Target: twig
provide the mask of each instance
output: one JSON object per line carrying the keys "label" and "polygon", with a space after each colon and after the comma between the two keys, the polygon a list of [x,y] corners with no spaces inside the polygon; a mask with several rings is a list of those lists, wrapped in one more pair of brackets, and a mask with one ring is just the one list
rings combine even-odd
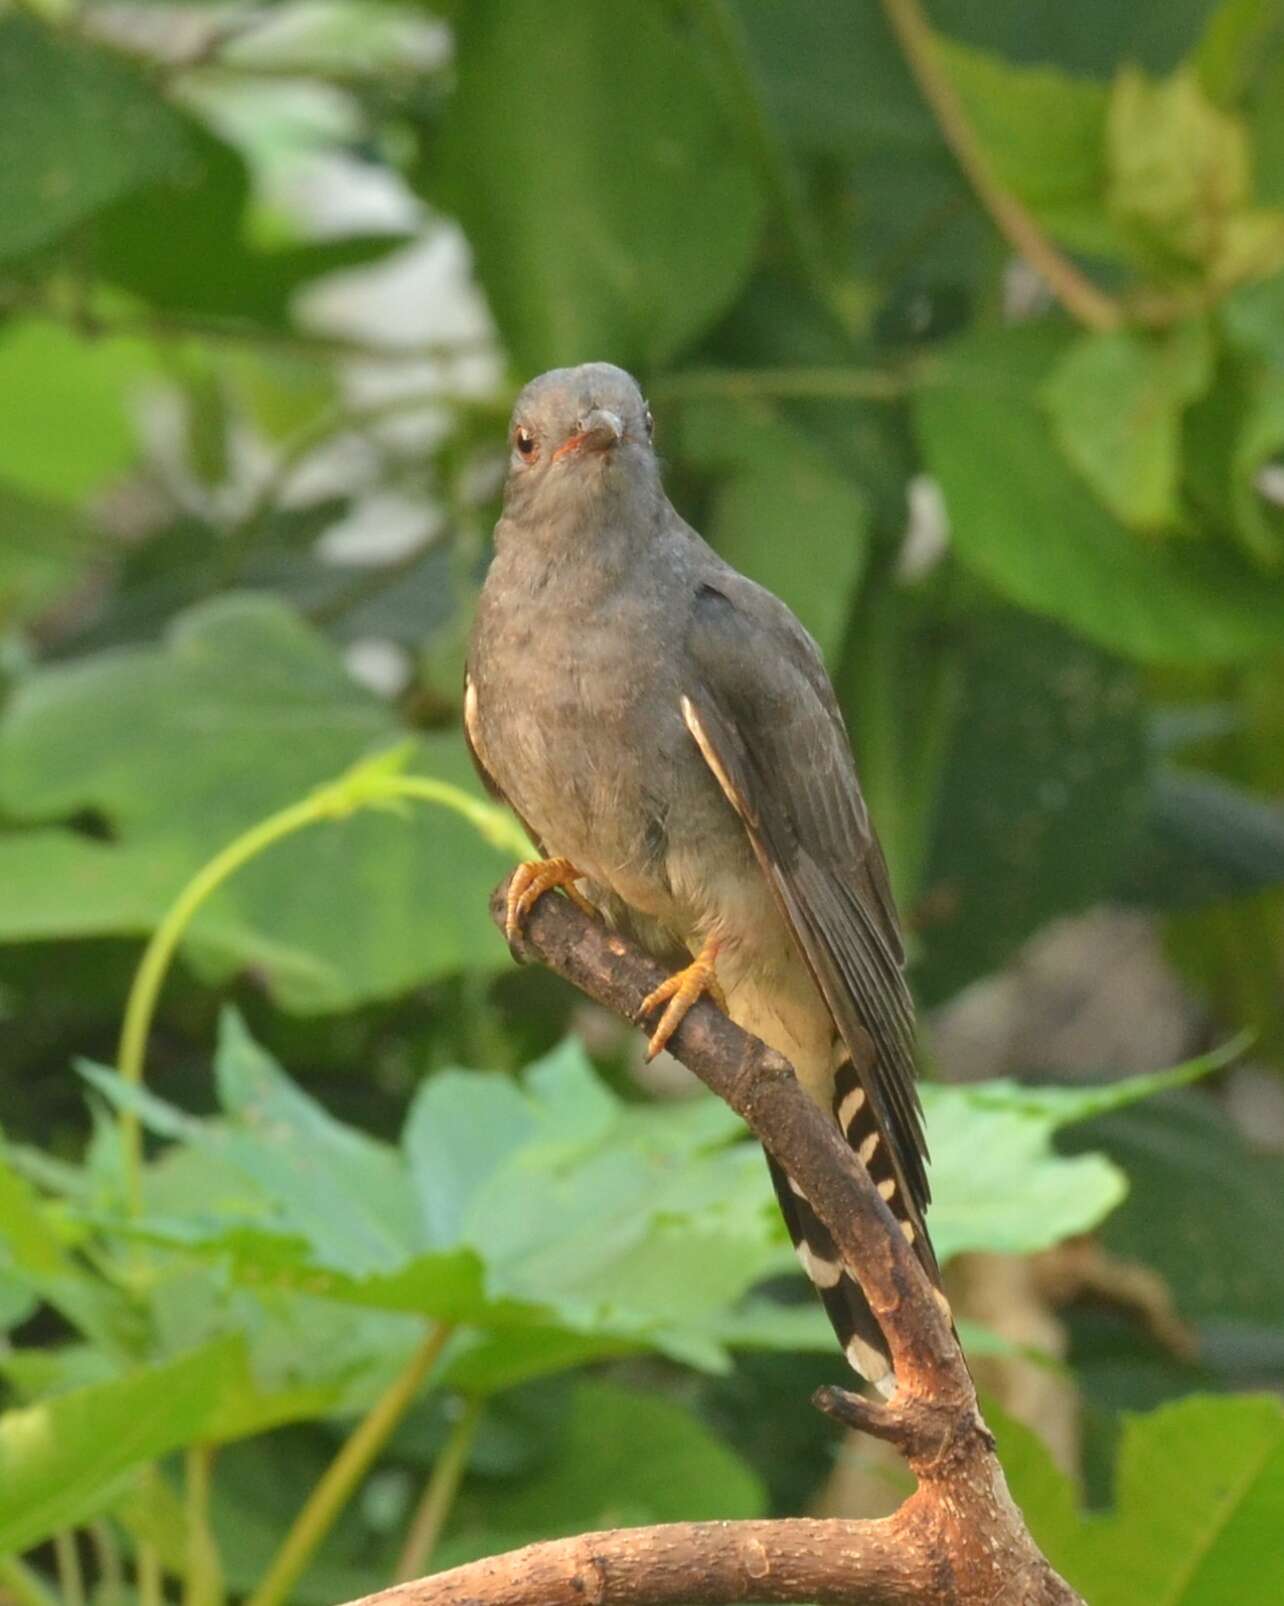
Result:
{"label": "twig", "polygon": [[944,139],[976,195],[1010,245],[1036,269],[1068,312],[1087,328],[1102,331],[1116,328],[1124,321],[1121,305],[1091,282],[1054,244],[1020,200],[1000,183],[953,86],[937,58],[932,32],[918,0],[882,0],[884,13],[900,45],[914,79],[932,111]]}
{"label": "twig", "polygon": [[[823,1219],[884,1330],[899,1386],[889,1403],[875,1403],[834,1388],[823,1391],[819,1402],[827,1412],[899,1447],[917,1478],[918,1488],[892,1517],[872,1522],[796,1520],[682,1524],[608,1532],[540,1544],[367,1596],[361,1606],[569,1606],[741,1601],[858,1601],[894,1606],[1083,1606],[1036,1548],[1008,1491],[947,1313],[863,1168],[783,1059],[703,1001],[691,1010],[669,1045],[678,1058],[744,1118]],[[526,921],[524,949],[601,1004],[629,1020],[664,973],[657,963],[559,897],[545,896]],[[506,887],[492,901],[492,915],[503,925]]]}

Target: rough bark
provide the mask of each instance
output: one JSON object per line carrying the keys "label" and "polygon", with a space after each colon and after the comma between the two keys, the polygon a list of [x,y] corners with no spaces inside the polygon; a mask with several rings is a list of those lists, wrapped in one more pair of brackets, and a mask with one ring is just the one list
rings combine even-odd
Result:
{"label": "rough bark", "polygon": [[[834,1126],[803,1092],[787,1062],[704,1001],[695,1005],[669,1044],[670,1051],[737,1112],[800,1187],[825,1224],[883,1327],[899,1384],[892,1401],[878,1403],[837,1388],[822,1389],[813,1402],[838,1420],[897,1446],[915,1475],[918,1487],[891,1518],[867,1522],[808,1519],[666,1525],[549,1541],[366,1596],[361,1606],[472,1606],[503,1602],[508,1606],[613,1606],[617,1603],[847,1601],[882,1606],[1084,1606],[1039,1553],[1009,1493],[948,1315],[867,1175]],[[524,954],[543,963],[615,1013],[635,1022],[640,1001],[663,979],[662,967],[559,896],[545,896],[525,922]],[[502,928],[505,888],[499,888],[491,908]]]}

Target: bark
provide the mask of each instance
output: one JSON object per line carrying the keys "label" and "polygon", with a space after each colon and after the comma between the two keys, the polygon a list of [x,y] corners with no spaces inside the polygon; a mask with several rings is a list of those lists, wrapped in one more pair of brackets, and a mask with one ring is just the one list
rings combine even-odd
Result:
{"label": "bark", "polygon": [[[878,1403],[838,1388],[821,1389],[813,1402],[839,1421],[895,1445],[912,1469],[918,1487],[893,1516],[873,1522],[799,1519],[667,1525],[553,1540],[366,1596],[360,1606],[529,1606],[762,1602],[850,1601],[882,1606],[1084,1606],[1040,1554],[1009,1494],[944,1302],[929,1283],[872,1183],[832,1121],[806,1096],[786,1061],[702,1000],[692,1009],[668,1046],[671,1052],[735,1110],[800,1187],[826,1226],[884,1329],[899,1384],[892,1401]],[[537,959],[609,1009],[634,1022],[642,999],[665,977],[660,965],[559,896],[544,896],[526,920],[522,956]],[[499,888],[491,907],[502,929],[505,887]]]}

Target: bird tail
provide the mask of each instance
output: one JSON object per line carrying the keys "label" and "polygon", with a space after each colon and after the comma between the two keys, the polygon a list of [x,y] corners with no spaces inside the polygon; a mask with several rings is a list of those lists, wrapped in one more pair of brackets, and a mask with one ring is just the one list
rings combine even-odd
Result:
{"label": "bird tail", "polygon": [[844,1267],[831,1234],[779,1164],[768,1154],[767,1162],[783,1219],[801,1264],[816,1289],[850,1366],[889,1398],[895,1387],[889,1351],[880,1327],[859,1286]]}
{"label": "bird tail", "polygon": [[[783,1218],[801,1264],[817,1290],[845,1356],[855,1371],[888,1396],[896,1389],[889,1351],[880,1327],[855,1279],[846,1271],[831,1234],[785,1171],[768,1155],[768,1165]],[[911,1215],[894,1161],[849,1054],[840,1041],[832,1095],[832,1112],[845,1138],[864,1165],[906,1239],[914,1249],[944,1305],[939,1269],[919,1212]]]}

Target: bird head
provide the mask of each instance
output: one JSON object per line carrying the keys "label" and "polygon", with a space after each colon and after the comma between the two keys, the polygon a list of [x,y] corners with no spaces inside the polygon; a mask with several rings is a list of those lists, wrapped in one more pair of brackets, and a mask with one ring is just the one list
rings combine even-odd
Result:
{"label": "bird head", "polygon": [[659,480],[652,443],[653,421],[637,382],[626,371],[605,362],[548,371],[526,384],[515,404],[509,431],[510,458],[505,488],[505,515],[532,516],[540,519],[579,518],[604,511],[604,506],[643,491],[650,495]]}

